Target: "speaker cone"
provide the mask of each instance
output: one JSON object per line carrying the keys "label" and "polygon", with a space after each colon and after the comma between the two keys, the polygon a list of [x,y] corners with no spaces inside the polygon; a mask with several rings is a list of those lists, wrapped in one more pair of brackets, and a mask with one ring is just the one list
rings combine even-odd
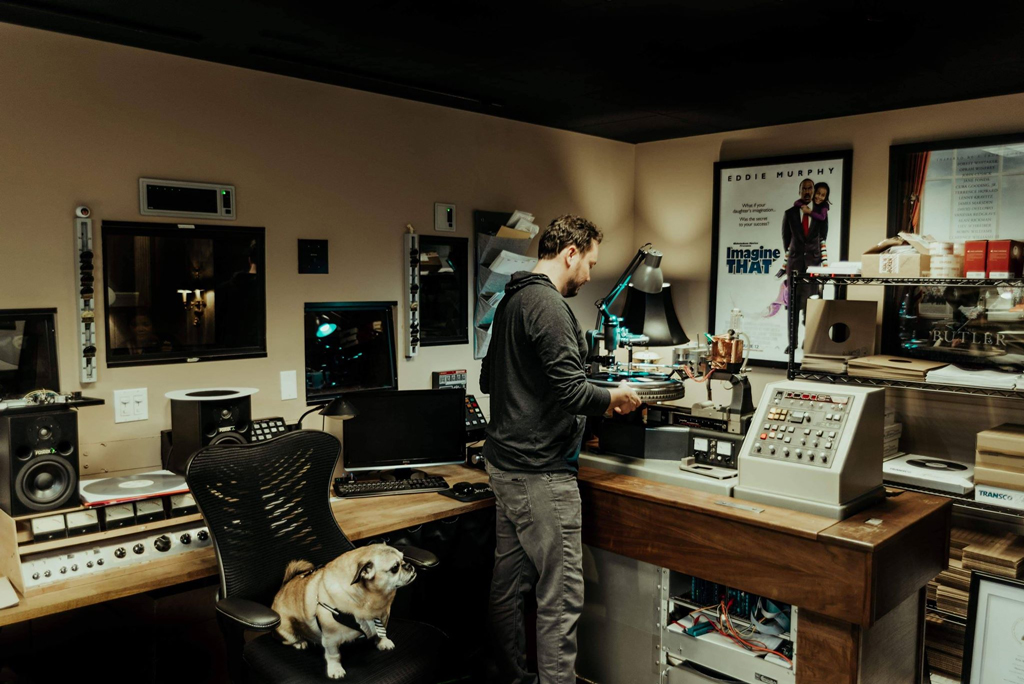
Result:
{"label": "speaker cone", "polygon": [[209,444],[211,445],[224,444],[244,444],[248,443],[244,437],[238,433],[229,431],[221,434],[212,439]]}
{"label": "speaker cone", "polygon": [[15,485],[15,492],[20,502],[30,510],[45,511],[62,505],[70,499],[75,489],[72,485],[75,479],[69,463],[59,458],[44,457],[34,460],[19,472]]}

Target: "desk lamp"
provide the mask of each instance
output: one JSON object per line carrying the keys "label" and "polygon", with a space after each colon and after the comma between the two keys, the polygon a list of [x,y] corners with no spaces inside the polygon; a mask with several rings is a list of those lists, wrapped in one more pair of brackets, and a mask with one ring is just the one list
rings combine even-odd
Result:
{"label": "desk lamp", "polygon": [[331,417],[343,420],[347,420],[358,416],[358,410],[342,396],[339,396],[325,404],[315,406],[302,414],[297,423],[299,429],[301,429],[303,419],[314,412],[318,412],[323,416],[325,421],[326,417]]}
{"label": "desk lamp", "polygon": [[[587,332],[587,341],[589,349],[588,359],[593,371],[598,371],[602,362],[612,365],[614,361],[614,351],[621,346],[647,343],[648,338],[643,335],[631,333],[622,323],[622,318],[611,314],[609,309],[625,288],[631,284],[637,291],[649,294],[660,294],[663,283],[663,276],[660,266],[662,254],[653,248],[652,243],[647,243],[635,254],[615,284],[606,296],[595,303],[598,313],[595,329]],[[601,348],[602,341],[606,352],[602,353]]]}

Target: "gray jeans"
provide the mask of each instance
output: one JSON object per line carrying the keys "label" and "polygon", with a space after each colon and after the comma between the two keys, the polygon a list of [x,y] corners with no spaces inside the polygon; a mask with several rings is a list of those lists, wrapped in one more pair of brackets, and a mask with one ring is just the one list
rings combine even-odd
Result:
{"label": "gray jeans", "polygon": [[[584,586],[582,572],[581,501],[576,476],[568,472],[538,473],[506,472],[487,464],[487,470],[496,499],[496,553],[490,600],[491,639],[502,681],[514,684],[575,684],[576,628],[583,606]],[[524,621],[524,597],[535,586],[537,600],[537,676],[526,672],[526,637]]]}

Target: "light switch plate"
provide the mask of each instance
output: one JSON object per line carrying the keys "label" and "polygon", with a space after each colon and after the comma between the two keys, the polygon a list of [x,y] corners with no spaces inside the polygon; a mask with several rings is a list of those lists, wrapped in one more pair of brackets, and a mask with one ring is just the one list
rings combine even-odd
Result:
{"label": "light switch plate", "polygon": [[434,207],[435,213],[435,231],[446,232],[456,232],[455,214],[456,208],[454,204],[435,203]]}
{"label": "light switch plate", "polygon": [[148,419],[148,393],[146,387],[126,390],[114,390],[114,397],[115,423],[140,421]]}
{"label": "light switch plate", "polygon": [[292,400],[297,399],[297,372],[294,370],[280,372],[281,396],[281,400]]}

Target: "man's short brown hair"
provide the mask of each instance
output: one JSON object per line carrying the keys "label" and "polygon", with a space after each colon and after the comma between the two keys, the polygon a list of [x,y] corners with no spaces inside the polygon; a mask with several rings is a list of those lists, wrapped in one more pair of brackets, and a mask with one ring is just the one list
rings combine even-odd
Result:
{"label": "man's short brown hair", "polygon": [[603,238],[603,233],[590,221],[581,217],[573,215],[562,215],[553,220],[541,236],[538,253],[539,259],[547,259],[556,257],[565,247],[574,246],[582,253],[586,253],[595,242],[599,244]]}

